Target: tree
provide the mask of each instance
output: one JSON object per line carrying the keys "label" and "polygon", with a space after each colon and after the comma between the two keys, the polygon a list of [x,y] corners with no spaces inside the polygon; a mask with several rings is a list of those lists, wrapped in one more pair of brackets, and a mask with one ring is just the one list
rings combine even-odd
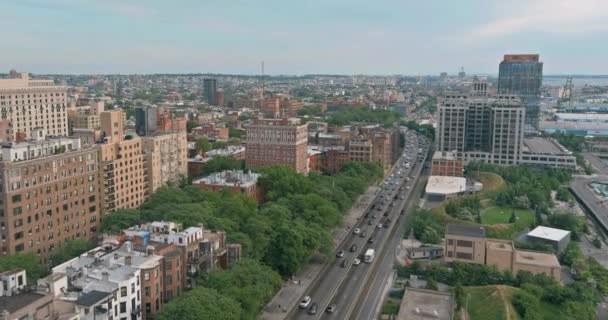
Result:
{"label": "tree", "polygon": [[516,196],[513,200],[513,204],[516,208],[527,209],[530,207],[530,201],[528,197],[529,196],[523,195],[519,196]]}
{"label": "tree", "polygon": [[204,286],[217,290],[220,294],[233,299],[241,306],[241,318],[246,319],[255,319],[260,311],[260,306],[264,305],[272,298],[274,294],[281,286],[282,281],[280,275],[267,266],[263,265],[256,261],[249,259],[243,259],[225,271],[215,271],[210,274],[207,279],[202,282]]}
{"label": "tree", "polygon": [[190,291],[185,293],[170,303],[164,305],[161,312],[156,315],[156,319],[163,320],[192,320],[205,319],[228,320],[241,320],[241,309],[237,301],[221,294],[216,290],[203,287],[197,287]]}
{"label": "tree", "polygon": [[15,269],[25,269],[27,278],[29,284],[35,284],[37,280],[45,276],[47,272],[45,267],[39,263],[38,257],[33,253],[22,253],[24,254],[19,254],[4,256],[0,259],[0,272],[8,271]]}
{"label": "tree", "polygon": [[134,209],[119,209],[111,213],[102,217],[101,224],[101,231],[109,233],[118,233],[125,229],[129,228],[141,220],[140,210]]}
{"label": "tree", "polygon": [[205,153],[211,150],[212,149],[212,145],[207,138],[208,137],[202,137],[198,139],[197,140],[195,144],[197,150],[203,153]]}
{"label": "tree", "polygon": [[516,213],[515,215],[515,210],[512,210],[511,213],[511,215],[509,219],[509,223],[515,223],[517,220]]}
{"label": "tree", "polygon": [[423,243],[434,244],[438,244],[441,240],[441,236],[437,230],[430,226],[426,226],[422,235],[420,239]]}
{"label": "tree", "polygon": [[573,240],[579,240],[585,224],[584,220],[572,214],[568,213],[557,213],[550,216],[548,220],[549,226],[560,229],[571,231],[571,236]]}
{"label": "tree", "polygon": [[62,246],[56,248],[52,251],[50,255],[50,259],[53,265],[57,265],[76,257],[89,250],[94,249],[95,245],[92,241],[83,239],[67,240]]}
{"label": "tree", "polygon": [[187,129],[187,133],[191,133],[193,129],[201,125],[196,121],[189,120],[186,124]]}

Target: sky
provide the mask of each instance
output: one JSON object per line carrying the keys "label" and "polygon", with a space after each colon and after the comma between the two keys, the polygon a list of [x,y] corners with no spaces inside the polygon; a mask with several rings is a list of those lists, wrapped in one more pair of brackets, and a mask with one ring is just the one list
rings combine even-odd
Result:
{"label": "sky", "polygon": [[294,0],[2,0],[0,6],[0,72],[6,72],[11,68],[30,73],[205,73],[260,74],[260,61],[265,61],[266,74],[399,74],[414,75],[437,74],[444,71],[454,75],[462,66],[468,74],[497,74],[499,63],[504,53],[540,53],[545,74],[608,74],[608,0]]}

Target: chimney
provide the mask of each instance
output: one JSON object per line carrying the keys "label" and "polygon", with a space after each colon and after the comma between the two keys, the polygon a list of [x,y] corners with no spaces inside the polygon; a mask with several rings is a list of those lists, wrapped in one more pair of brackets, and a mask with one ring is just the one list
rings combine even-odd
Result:
{"label": "chimney", "polygon": [[130,255],[126,255],[128,256],[125,256],[125,265],[126,265],[130,266],[132,261],[131,262],[132,258]]}

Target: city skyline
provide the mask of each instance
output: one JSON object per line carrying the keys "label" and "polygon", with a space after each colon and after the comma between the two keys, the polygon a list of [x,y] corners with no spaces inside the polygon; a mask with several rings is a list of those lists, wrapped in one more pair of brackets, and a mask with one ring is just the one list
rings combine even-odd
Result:
{"label": "city skyline", "polygon": [[469,74],[497,74],[496,65],[505,53],[539,53],[545,65],[545,74],[608,74],[608,65],[602,63],[608,47],[597,40],[608,36],[608,26],[601,20],[608,17],[608,4],[600,0],[584,0],[576,2],[539,0],[504,3],[473,0],[467,3],[422,3],[411,1],[385,1],[381,3],[358,1],[311,1],[286,4],[280,1],[266,1],[263,5],[252,1],[209,3],[183,1],[178,5],[157,1],[94,1],[58,0],[51,3],[36,0],[0,4],[0,32],[6,49],[0,55],[0,70],[18,69],[38,73],[195,73],[260,74],[260,61],[266,61],[266,74],[437,74],[444,71],[454,75],[462,65]]}

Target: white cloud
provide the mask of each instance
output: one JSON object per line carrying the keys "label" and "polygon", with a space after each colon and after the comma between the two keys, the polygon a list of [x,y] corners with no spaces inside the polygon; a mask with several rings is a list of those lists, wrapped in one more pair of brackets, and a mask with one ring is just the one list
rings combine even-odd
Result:
{"label": "white cloud", "polygon": [[[493,21],[482,25],[476,26],[468,32],[465,38],[472,40],[481,40],[490,38],[507,36],[527,32],[537,32],[559,34],[583,33],[608,31],[608,24],[605,20],[608,16],[608,0],[526,0],[509,2],[509,7],[501,7],[501,11],[505,13]],[[513,10],[504,10],[508,8]]]}

